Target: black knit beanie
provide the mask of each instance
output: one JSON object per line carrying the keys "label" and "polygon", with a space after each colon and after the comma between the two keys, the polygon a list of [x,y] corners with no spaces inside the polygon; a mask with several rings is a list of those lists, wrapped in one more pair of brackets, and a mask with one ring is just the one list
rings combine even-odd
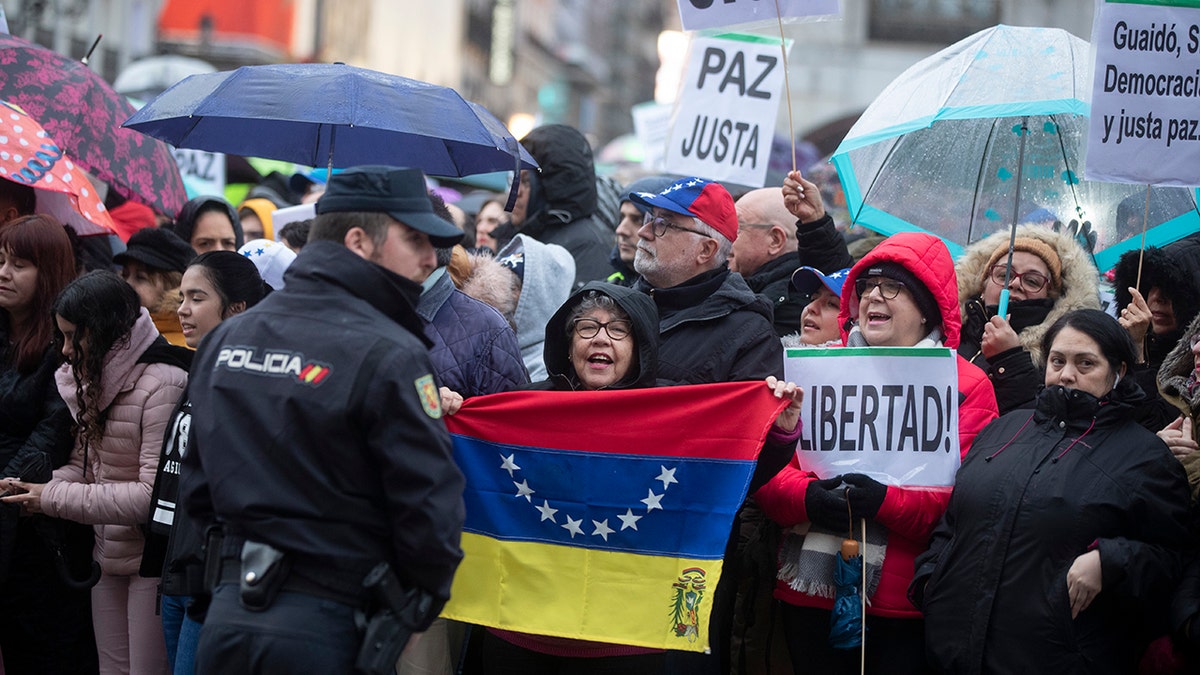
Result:
{"label": "black knit beanie", "polygon": [[890,261],[883,261],[872,265],[861,273],[860,278],[883,277],[902,282],[910,292],[918,309],[926,320],[927,325],[931,327],[942,325],[942,317],[939,305],[931,292],[919,278],[901,264]]}

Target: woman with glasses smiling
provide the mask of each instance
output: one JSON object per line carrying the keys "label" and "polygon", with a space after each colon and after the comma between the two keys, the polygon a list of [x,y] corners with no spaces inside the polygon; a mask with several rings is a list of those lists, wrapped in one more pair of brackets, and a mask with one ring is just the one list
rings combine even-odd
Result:
{"label": "woman with glasses smiling", "polygon": [[1007,318],[997,316],[1000,293],[1005,287],[1010,234],[1008,230],[996,233],[970,246],[957,263],[959,301],[962,306],[962,338],[958,348],[959,355],[986,371],[994,387],[1000,414],[1032,405],[1044,379],[1039,365],[1041,354],[1040,342],[1047,329],[1060,317],[1074,309],[1099,309],[1098,274],[1088,255],[1070,235],[1057,233],[1045,227],[1027,225],[1018,227],[1011,273],[1007,277],[1010,299]]}

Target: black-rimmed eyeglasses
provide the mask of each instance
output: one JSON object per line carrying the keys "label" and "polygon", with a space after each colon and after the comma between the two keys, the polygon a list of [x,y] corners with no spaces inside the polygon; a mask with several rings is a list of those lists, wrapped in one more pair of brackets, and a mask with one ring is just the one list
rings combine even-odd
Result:
{"label": "black-rimmed eyeglasses", "polygon": [[579,318],[574,321],[573,328],[576,335],[583,339],[590,339],[595,337],[602,327],[612,340],[617,341],[623,340],[631,334],[631,325],[629,321],[623,320],[618,320],[603,322],[588,318]]}
{"label": "black-rimmed eyeglasses", "polygon": [[713,238],[708,234],[698,230],[677,225],[673,223],[661,216],[653,216],[650,212],[644,216],[643,225],[652,225],[652,230],[656,238],[664,236],[668,229],[673,229],[696,234],[709,238]]}
{"label": "black-rimmed eyeglasses", "polygon": [[855,289],[860,299],[866,297],[877,288],[884,299],[895,299],[906,286],[903,282],[884,277],[874,277],[865,279],[857,279],[855,283]]}

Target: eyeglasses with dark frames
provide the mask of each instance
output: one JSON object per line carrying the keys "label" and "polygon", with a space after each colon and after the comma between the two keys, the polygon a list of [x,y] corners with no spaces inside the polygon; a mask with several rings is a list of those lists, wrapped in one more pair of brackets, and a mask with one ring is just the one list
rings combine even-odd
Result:
{"label": "eyeglasses with dark frames", "polygon": [[668,229],[673,229],[696,234],[708,238],[713,238],[708,234],[698,230],[674,224],[662,216],[653,216],[650,212],[644,216],[643,225],[652,225],[652,230],[656,238],[664,236]]}
{"label": "eyeglasses with dark frames", "polygon": [[622,341],[629,336],[632,330],[630,322],[625,320],[615,320],[607,322],[602,322],[589,318],[577,318],[573,323],[573,329],[577,336],[583,339],[593,339],[602,328],[613,341]]}
{"label": "eyeglasses with dark frames", "polygon": [[860,299],[867,296],[877,288],[884,299],[895,299],[906,286],[904,282],[884,277],[874,277],[865,279],[857,279],[855,283],[855,289]]}

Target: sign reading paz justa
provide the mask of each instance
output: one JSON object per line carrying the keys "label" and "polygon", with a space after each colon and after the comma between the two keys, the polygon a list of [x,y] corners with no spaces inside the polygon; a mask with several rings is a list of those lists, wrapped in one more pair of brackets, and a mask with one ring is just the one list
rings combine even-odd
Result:
{"label": "sign reading paz justa", "polygon": [[761,187],[765,179],[785,73],[779,42],[747,36],[693,39],[686,78],[678,103],[668,145],[666,164],[669,172]]}
{"label": "sign reading paz justa", "polygon": [[887,484],[910,486],[952,486],[959,463],[957,361],[952,350],[940,348],[813,348],[787,350],[785,376],[805,388],[802,435],[796,448],[800,467],[823,478],[848,473],[863,473]]}
{"label": "sign reading paz justa", "polygon": [[1159,1],[1140,3],[1123,0],[1102,0],[1098,2],[1092,37],[1096,52],[1085,177],[1091,180],[1179,186],[1200,186],[1200,60],[1200,8],[1195,0]]}

